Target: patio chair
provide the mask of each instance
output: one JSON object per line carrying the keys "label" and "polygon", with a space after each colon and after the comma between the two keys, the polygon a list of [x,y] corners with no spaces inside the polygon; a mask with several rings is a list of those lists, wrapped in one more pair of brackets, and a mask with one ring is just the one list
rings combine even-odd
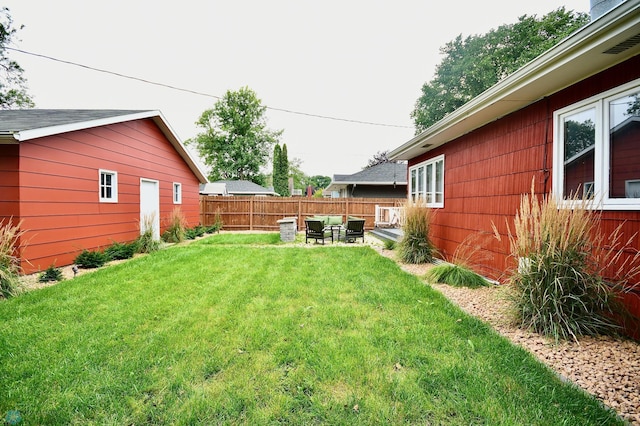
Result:
{"label": "patio chair", "polygon": [[320,240],[324,244],[325,238],[331,238],[331,242],[333,243],[333,234],[330,229],[326,231],[323,220],[305,219],[305,244],[311,239],[315,239],[316,243]]}
{"label": "patio chair", "polygon": [[365,224],[365,219],[353,218],[348,218],[346,223],[344,227],[344,238],[343,236],[345,242],[355,242],[357,238],[362,238],[362,242],[364,243],[364,236],[365,232],[364,228]]}

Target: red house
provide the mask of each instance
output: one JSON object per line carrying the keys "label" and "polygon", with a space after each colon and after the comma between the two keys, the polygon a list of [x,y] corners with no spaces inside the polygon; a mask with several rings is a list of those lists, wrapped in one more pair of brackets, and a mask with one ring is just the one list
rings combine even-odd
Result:
{"label": "red house", "polygon": [[0,110],[0,219],[22,222],[21,229],[26,232],[21,241],[21,265],[25,273],[42,270],[52,265],[61,266],[71,264],[80,251],[103,248],[117,242],[134,241],[143,229],[145,216],[153,219],[153,231],[157,239],[166,225],[165,219],[178,206],[191,227],[199,223],[199,184],[206,182],[206,178],[159,111],[83,110],[34,110]]}
{"label": "red house", "polygon": [[[533,177],[537,194],[554,194],[561,202],[577,190],[602,202],[597,206],[602,212],[604,231],[609,232],[622,222],[624,235],[628,238],[640,231],[640,55],[640,1],[627,1],[603,14],[522,68],[391,152],[389,157],[394,160],[408,160],[408,197],[425,199],[436,211],[432,233],[436,246],[446,254],[451,254],[468,235],[492,231],[493,222],[504,236],[502,243],[490,238],[486,249],[492,257],[479,272],[501,281],[505,269],[516,262],[510,258],[505,220],[512,225],[522,194],[530,193]],[[626,302],[636,316],[640,317],[640,288],[627,295]],[[631,251],[640,249],[640,237],[635,235]]]}

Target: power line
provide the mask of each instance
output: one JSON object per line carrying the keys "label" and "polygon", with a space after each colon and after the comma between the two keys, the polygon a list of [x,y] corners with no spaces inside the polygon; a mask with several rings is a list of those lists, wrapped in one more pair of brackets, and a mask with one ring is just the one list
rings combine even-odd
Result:
{"label": "power line", "polygon": [[[95,67],[71,61],[61,59],[42,54],[27,51],[20,49],[5,46],[5,49],[10,50],[28,55],[45,59],[90,70],[107,74],[140,82],[161,87],[220,100],[222,97],[215,95],[158,82],[113,71]],[[264,106],[269,110],[310,117],[331,120],[358,124],[398,128],[413,128],[409,126],[380,123],[342,118],[317,114],[304,112],[281,108]]]}

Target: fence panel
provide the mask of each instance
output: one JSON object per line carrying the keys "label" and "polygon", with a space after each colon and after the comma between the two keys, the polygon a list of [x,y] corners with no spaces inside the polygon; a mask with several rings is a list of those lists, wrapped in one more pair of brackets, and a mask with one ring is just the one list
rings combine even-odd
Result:
{"label": "fence panel", "polygon": [[375,218],[375,206],[390,207],[399,207],[407,200],[403,199],[377,198],[313,198],[291,197],[284,198],[270,197],[227,197],[201,196],[200,200],[201,212],[201,224],[206,226],[214,223],[218,210],[223,223],[223,229],[230,230],[257,230],[276,231],[280,229],[277,220],[287,217],[298,216],[298,229],[304,228],[305,217],[319,215],[342,215],[345,220],[347,216],[354,216],[364,218],[366,229],[373,229]]}

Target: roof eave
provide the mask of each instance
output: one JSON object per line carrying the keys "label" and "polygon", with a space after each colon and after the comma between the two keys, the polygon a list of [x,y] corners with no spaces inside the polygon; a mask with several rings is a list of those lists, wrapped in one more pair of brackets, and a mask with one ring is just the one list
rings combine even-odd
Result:
{"label": "roof eave", "polygon": [[409,160],[513,112],[640,53],[640,44],[614,56],[602,53],[606,50],[640,32],[640,3],[627,1],[621,4],[605,15],[578,30],[551,49],[462,106],[407,142],[390,152],[389,156],[390,160]]}

